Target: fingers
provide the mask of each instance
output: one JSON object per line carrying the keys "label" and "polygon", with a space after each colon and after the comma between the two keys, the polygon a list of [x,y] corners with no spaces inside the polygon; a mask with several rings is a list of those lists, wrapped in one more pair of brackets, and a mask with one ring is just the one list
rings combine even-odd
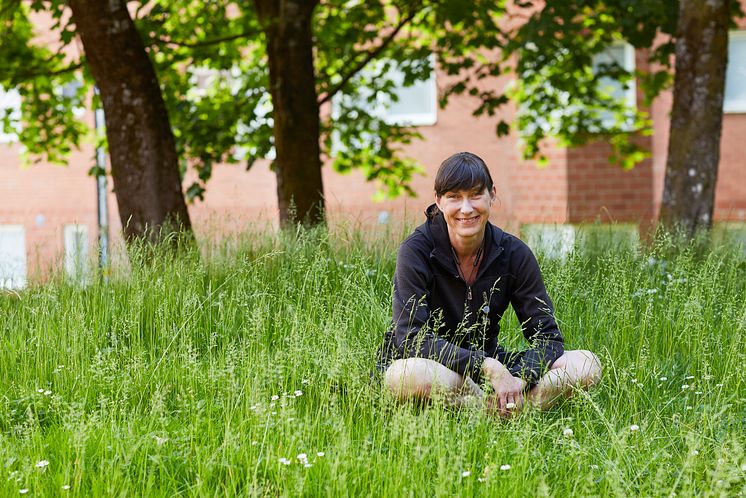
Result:
{"label": "fingers", "polygon": [[506,410],[507,401],[507,397],[506,395],[502,393],[498,395],[498,408],[500,412],[502,412]]}

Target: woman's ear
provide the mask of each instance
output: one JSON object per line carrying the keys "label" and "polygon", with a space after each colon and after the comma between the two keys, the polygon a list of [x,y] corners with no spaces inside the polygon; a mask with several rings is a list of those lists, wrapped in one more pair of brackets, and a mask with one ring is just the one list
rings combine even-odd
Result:
{"label": "woman's ear", "polygon": [[443,210],[440,205],[440,196],[436,193],[435,192],[434,197],[435,203],[438,209],[442,212]]}

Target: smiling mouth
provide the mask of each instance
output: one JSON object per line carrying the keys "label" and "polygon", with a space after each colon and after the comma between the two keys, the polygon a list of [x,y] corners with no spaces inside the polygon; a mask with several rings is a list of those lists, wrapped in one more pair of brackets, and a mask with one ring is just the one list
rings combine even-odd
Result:
{"label": "smiling mouth", "polygon": [[464,223],[468,223],[473,222],[479,219],[479,216],[476,216],[468,218],[463,218],[457,219],[459,222]]}

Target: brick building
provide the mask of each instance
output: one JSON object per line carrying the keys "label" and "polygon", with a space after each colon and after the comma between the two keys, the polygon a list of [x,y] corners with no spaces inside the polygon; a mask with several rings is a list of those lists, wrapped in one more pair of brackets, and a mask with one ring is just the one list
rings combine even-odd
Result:
{"label": "brick building", "polygon": [[[330,222],[345,220],[366,225],[406,219],[417,219],[432,200],[432,180],[440,162],[455,151],[470,150],[485,159],[497,184],[499,203],[492,221],[514,232],[531,233],[531,225],[565,241],[573,239],[573,225],[593,221],[626,223],[645,226],[655,219],[660,206],[667,149],[671,93],[663,93],[648,109],[654,124],[653,136],[640,138],[653,155],[629,172],[608,163],[609,147],[604,142],[573,149],[553,148],[549,154],[549,166],[542,168],[521,159],[517,135],[496,138],[493,119],[475,118],[470,114],[475,106],[468,96],[453,100],[445,110],[436,109],[437,90],[444,77],[436,71],[431,80],[401,91],[406,97],[389,110],[389,118],[416,124],[424,139],[408,146],[405,153],[425,166],[426,174],[412,182],[418,196],[374,203],[375,186],[364,182],[360,173],[341,175],[324,167],[325,194]],[[21,287],[27,279],[45,273],[51,265],[65,265],[70,272],[93,252],[97,235],[96,181],[86,173],[93,164],[94,152],[90,144],[72,154],[66,167],[44,164],[21,168],[20,147],[8,136],[0,136],[0,263],[0,287]],[[248,173],[241,165],[216,166],[204,200],[189,207],[196,231],[201,235],[246,229],[251,225],[277,222],[277,206],[274,176],[266,160],[257,162]],[[740,142],[746,135],[746,29],[731,33],[719,175],[716,191],[715,221],[746,223],[746,158]],[[111,234],[116,238],[120,227],[114,194],[109,194]],[[645,62],[626,46],[621,53],[624,65]],[[0,94],[0,104],[15,106],[12,93]],[[640,92],[631,91],[626,97],[641,106]],[[80,117],[94,123],[90,113]]]}

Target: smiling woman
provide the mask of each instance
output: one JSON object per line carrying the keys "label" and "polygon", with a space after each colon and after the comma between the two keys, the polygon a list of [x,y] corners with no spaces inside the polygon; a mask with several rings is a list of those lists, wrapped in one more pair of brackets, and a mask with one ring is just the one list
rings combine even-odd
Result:
{"label": "smiling woman", "polygon": [[[535,257],[523,242],[490,223],[488,218],[497,192],[485,162],[473,153],[461,152],[450,157],[441,164],[435,179],[435,203],[426,210],[427,220],[400,246],[394,280],[392,329],[386,334],[377,369],[384,374],[386,387],[400,400],[429,400],[436,394],[455,406],[478,403],[504,416],[519,412],[526,401],[545,409],[577,387],[588,388],[600,380],[601,368],[597,357],[588,350],[565,351],[563,339]],[[508,305],[514,308],[530,346],[528,350],[515,352],[503,349],[498,342],[499,322]],[[494,394],[486,395],[478,384],[483,380],[492,387]]]}

